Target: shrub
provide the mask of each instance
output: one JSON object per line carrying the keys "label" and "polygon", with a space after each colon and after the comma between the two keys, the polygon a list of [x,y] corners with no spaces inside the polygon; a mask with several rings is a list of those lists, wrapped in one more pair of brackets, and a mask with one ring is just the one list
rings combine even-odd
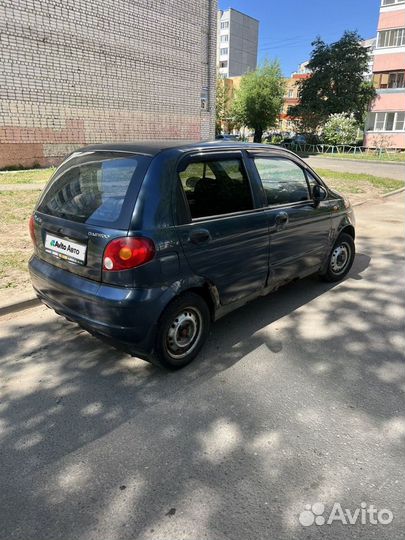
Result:
{"label": "shrub", "polygon": [[356,143],[358,130],[358,125],[355,119],[352,115],[348,115],[344,113],[338,113],[336,114],[331,114],[324,126],[323,133],[323,138],[326,143],[333,145],[348,145]]}

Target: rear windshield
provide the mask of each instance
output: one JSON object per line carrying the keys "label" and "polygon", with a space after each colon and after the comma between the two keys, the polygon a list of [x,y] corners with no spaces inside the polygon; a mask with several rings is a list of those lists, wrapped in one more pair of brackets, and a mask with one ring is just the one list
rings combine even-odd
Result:
{"label": "rear windshield", "polygon": [[76,154],[67,159],[55,173],[40,201],[37,210],[45,214],[66,219],[77,222],[119,228],[128,228],[130,216],[137,194],[149,160],[146,156],[128,156],[128,154],[120,154],[97,152],[82,154]]}

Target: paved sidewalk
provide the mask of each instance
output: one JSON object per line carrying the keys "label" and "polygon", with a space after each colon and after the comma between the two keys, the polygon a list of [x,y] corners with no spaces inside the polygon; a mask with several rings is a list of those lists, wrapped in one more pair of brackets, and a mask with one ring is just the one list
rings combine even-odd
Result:
{"label": "paved sidewalk", "polygon": [[395,179],[405,181],[405,163],[392,164],[390,163],[361,161],[326,158],[315,156],[303,159],[313,168],[322,168],[340,172],[345,172],[361,174],[362,173],[382,177]]}
{"label": "paved sidewalk", "polygon": [[[403,230],[404,199],[403,194],[357,208],[357,256],[351,274],[340,284],[325,284],[311,277],[243,307],[214,324],[207,345],[194,363],[178,373],[168,373],[114,350],[42,306],[3,318],[0,324],[0,540],[56,539],[71,540],[167,540],[192,539],[221,540],[296,540],[321,538],[325,540],[400,540],[405,532],[405,450],[404,277]],[[338,523],[303,526],[298,518],[308,504],[325,503],[327,519],[335,502],[356,515],[362,502],[380,509],[387,508],[395,514],[391,525]]]}
{"label": "paved sidewalk", "polygon": [[39,183],[23,184],[0,184],[0,191],[36,191],[36,190],[40,191],[44,188],[46,184],[38,182]]}
{"label": "paved sidewalk", "polygon": [[0,317],[8,314],[17,312],[39,304],[39,300],[37,298],[33,288],[30,285],[23,290],[7,289],[0,290]]}

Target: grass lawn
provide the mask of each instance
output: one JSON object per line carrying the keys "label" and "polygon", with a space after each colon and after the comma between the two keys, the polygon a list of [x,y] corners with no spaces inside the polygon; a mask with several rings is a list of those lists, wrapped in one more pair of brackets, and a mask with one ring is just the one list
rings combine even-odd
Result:
{"label": "grass lawn", "polygon": [[38,191],[22,191],[18,192],[0,192],[0,290],[6,290],[11,288],[23,291],[24,289],[31,290],[27,270],[27,263],[32,251],[32,245],[28,230],[28,221],[39,195]]}
{"label": "grass lawn", "polygon": [[359,174],[334,171],[326,169],[316,168],[316,172],[324,179],[328,186],[346,195],[353,202],[380,196],[386,193],[405,187],[405,182],[398,180],[387,178],[377,177],[367,174]]}
{"label": "grass lawn", "polygon": [[[0,291],[2,296],[7,295],[10,289],[22,291],[31,290],[27,270],[27,263],[32,251],[32,247],[28,229],[28,220],[39,196],[39,191],[0,191]],[[361,201],[372,198],[377,198],[383,194],[404,187],[405,183],[398,180],[376,177],[365,174],[342,173],[323,169],[317,169],[317,173],[324,179],[329,186],[347,196],[353,202]],[[31,177],[31,182],[40,181],[46,181],[45,175],[39,180],[37,175],[51,174],[51,169],[11,173],[12,174],[35,175]],[[21,180],[15,183],[26,182]]]}
{"label": "grass lawn", "polygon": [[25,183],[29,184],[34,183],[44,183],[48,181],[48,180],[55,170],[52,166],[51,168],[30,170],[10,171],[4,172],[0,172],[0,184],[21,184]]}

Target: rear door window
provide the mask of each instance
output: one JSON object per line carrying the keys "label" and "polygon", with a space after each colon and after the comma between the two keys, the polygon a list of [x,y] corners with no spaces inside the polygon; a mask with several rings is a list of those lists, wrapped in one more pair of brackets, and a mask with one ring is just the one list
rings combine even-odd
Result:
{"label": "rear door window", "polygon": [[273,205],[288,204],[309,200],[309,192],[304,170],[302,169],[292,161],[287,159],[274,157],[265,158],[259,157],[255,157],[254,161],[262,183],[265,192],[268,205]]}
{"label": "rear door window", "polygon": [[128,154],[120,155],[99,152],[88,155],[79,154],[77,158],[68,159],[56,173],[47,188],[38,206],[38,211],[45,214],[81,223],[92,224],[111,227],[124,228],[128,226],[130,218],[128,210],[133,207],[135,189],[130,190],[130,186],[134,184],[139,188],[143,177],[147,158],[143,156],[128,157]]}
{"label": "rear door window", "polygon": [[180,181],[187,199],[192,219],[210,216],[228,214],[253,209],[253,204],[249,181],[241,159],[234,158],[230,159],[214,159],[186,162],[179,172]]}

